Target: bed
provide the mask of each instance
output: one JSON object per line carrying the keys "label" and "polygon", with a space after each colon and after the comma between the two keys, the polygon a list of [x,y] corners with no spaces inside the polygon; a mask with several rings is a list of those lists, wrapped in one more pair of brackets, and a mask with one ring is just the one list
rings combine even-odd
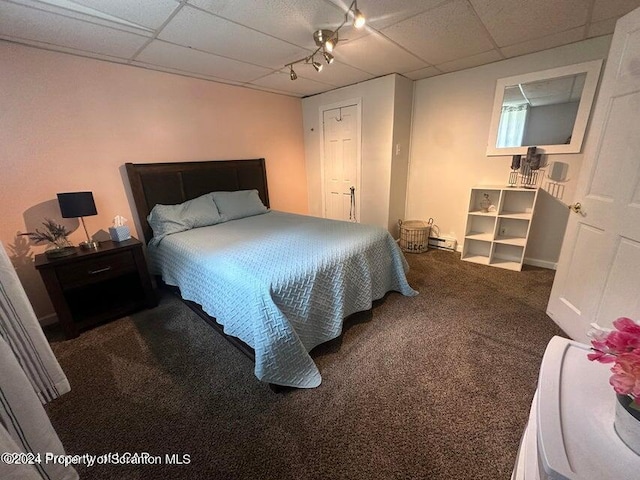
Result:
{"label": "bed", "polygon": [[[264,209],[255,214],[233,217],[224,202],[228,198],[249,193],[259,198],[260,205],[269,206],[268,192],[264,159],[148,164],[125,164],[142,231],[145,237],[151,269],[164,283],[178,290],[183,301],[255,361],[254,372],[257,378],[269,384],[301,388],[314,388],[321,384],[321,375],[309,353],[314,347],[339,336],[345,318],[356,312],[370,309],[373,302],[393,290],[407,296],[417,295],[406,281],[407,262],[395,242],[386,230],[378,227],[330,220]],[[164,236],[155,236],[147,218],[155,205],[176,205],[194,199],[205,198],[213,191],[223,220],[213,224],[188,229]]]}

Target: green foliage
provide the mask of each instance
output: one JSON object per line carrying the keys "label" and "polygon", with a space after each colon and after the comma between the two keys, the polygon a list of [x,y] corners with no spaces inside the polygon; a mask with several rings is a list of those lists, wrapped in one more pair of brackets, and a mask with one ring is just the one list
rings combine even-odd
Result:
{"label": "green foliage", "polygon": [[37,229],[35,231],[22,234],[27,236],[33,241],[37,243],[48,242],[58,247],[70,246],[70,244],[67,237],[70,233],[65,226],[55,223],[52,219],[45,218],[45,222],[43,222],[45,229],[44,231]]}

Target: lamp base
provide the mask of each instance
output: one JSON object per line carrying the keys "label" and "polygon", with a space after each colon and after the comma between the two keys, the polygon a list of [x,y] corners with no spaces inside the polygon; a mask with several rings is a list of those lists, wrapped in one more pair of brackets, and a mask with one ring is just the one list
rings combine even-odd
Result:
{"label": "lamp base", "polygon": [[90,241],[86,242],[80,242],[79,247],[83,250],[90,250],[94,249],[94,250],[99,248],[99,243],[95,241]]}

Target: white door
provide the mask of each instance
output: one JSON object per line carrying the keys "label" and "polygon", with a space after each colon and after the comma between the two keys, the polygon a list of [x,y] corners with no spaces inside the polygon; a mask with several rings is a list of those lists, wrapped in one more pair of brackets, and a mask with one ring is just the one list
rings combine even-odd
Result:
{"label": "white door", "polygon": [[585,148],[585,158],[577,188],[576,200],[580,205],[579,211],[571,213],[547,312],[566,333],[578,341],[588,342],[586,334],[592,321],[608,327],[620,315],[640,320],[640,8],[618,20],[612,43]]}
{"label": "white door", "polygon": [[330,109],[323,112],[324,151],[323,166],[324,174],[325,218],[357,222],[359,209],[359,187],[358,178],[359,150],[358,146],[359,132],[359,125],[356,105]]}

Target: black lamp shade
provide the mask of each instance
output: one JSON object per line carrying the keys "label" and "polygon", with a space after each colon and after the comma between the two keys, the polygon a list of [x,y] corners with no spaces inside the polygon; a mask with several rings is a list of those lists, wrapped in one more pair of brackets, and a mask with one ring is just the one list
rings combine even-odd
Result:
{"label": "black lamp shade", "polygon": [[58,193],[57,195],[61,213],[63,218],[74,218],[97,215],[97,211],[93,197],[92,192],[72,192],[68,193]]}

